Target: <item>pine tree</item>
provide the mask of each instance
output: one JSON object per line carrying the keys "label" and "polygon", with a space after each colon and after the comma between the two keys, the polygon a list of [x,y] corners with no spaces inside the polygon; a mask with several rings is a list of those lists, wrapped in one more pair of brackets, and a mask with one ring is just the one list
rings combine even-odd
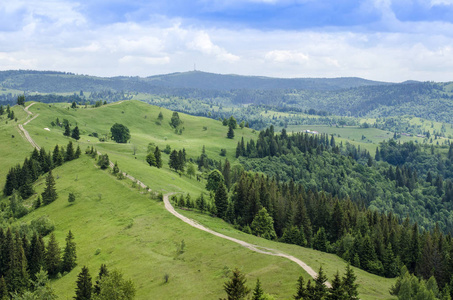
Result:
{"label": "pine tree", "polygon": [[169,166],[170,168],[175,170],[176,172],[178,169],[178,152],[175,150],[173,150],[170,155],[169,160]]}
{"label": "pine tree", "polygon": [[76,140],[79,140],[80,138],[80,134],[78,126],[76,126],[72,131],[71,137]]}
{"label": "pine tree", "polygon": [[36,279],[36,273],[37,273],[44,267],[45,263],[45,246],[41,235],[37,235],[35,231],[32,237],[30,248],[30,258],[28,259],[29,265],[29,273],[31,277],[32,281]]}
{"label": "pine tree", "polygon": [[307,290],[306,289],[304,280],[302,276],[300,276],[297,281],[297,291],[295,295],[292,297],[296,300],[304,300],[308,298]]}
{"label": "pine tree", "polygon": [[262,207],[255,216],[250,226],[252,230],[253,234],[254,234],[263,238],[271,240],[276,239],[277,236],[275,232],[273,219],[268,213],[265,207]]}
{"label": "pine tree", "polygon": [[243,274],[236,268],[233,272],[232,276],[230,281],[226,282],[224,285],[224,289],[228,296],[227,300],[238,300],[245,299],[246,296],[250,293],[250,289],[245,285],[246,283],[245,275]]}
{"label": "pine tree", "polygon": [[75,292],[76,296],[73,298],[76,300],[88,300],[92,299],[93,288],[92,285],[92,281],[88,268],[84,266],[78,276],[76,283],[77,286]]}
{"label": "pine tree", "polygon": [[63,253],[62,270],[64,272],[70,272],[76,265],[76,257],[77,259],[76,250],[76,245],[74,241],[74,237],[71,231],[69,231],[67,236],[66,239],[66,245]]}
{"label": "pine tree", "polygon": [[94,286],[93,291],[94,294],[98,295],[100,292],[101,287],[100,286],[100,282],[105,275],[106,277],[109,273],[107,268],[105,264],[101,264],[100,268],[99,273]]}
{"label": "pine tree", "polygon": [[46,253],[46,268],[48,273],[50,277],[54,277],[59,273],[61,264],[61,251],[59,246],[55,238],[55,237],[54,233],[51,233],[49,241],[47,246]]}
{"label": "pine tree", "polygon": [[359,299],[358,294],[358,284],[355,283],[356,277],[353,270],[349,264],[346,266],[346,270],[344,275],[342,279],[342,284],[345,291],[348,297],[348,299],[354,300],[358,300]]}
{"label": "pine tree", "polygon": [[256,285],[253,291],[253,294],[251,300],[265,300],[264,296],[264,292],[261,286],[259,279],[257,279]]}
{"label": "pine tree", "polygon": [[65,161],[70,161],[74,159],[75,157],[73,145],[72,141],[70,141],[67,146],[65,157]]}
{"label": "pine tree", "polygon": [[63,164],[64,159],[61,155],[60,149],[58,145],[56,145],[53,151],[52,159],[54,166],[59,166]]}
{"label": "pine tree", "polygon": [[46,178],[46,187],[43,193],[41,194],[42,198],[43,204],[46,205],[51,203],[57,199],[57,195],[55,185],[55,181],[51,170],[50,170]]}
{"label": "pine tree", "polygon": [[338,271],[337,272],[334,276],[334,279],[332,280],[331,287],[329,290],[329,295],[327,296],[327,300],[347,300],[349,299],[346,294],[343,288],[341,279],[340,278]]}
{"label": "pine tree", "polygon": [[71,132],[70,128],[69,123],[66,123],[65,126],[65,130],[63,134],[65,135],[63,136],[68,136],[68,138],[71,134]]}
{"label": "pine tree", "polygon": [[234,130],[232,126],[230,126],[228,127],[227,138],[229,139],[233,139],[234,137]]}
{"label": "pine tree", "polygon": [[322,266],[321,266],[318,272],[318,274],[315,280],[314,293],[315,299],[322,299],[327,296],[328,292],[328,290],[325,284],[327,280],[327,278],[323,270]]}
{"label": "pine tree", "polygon": [[81,150],[79,145],[78,145],[75,153],[74,156],[75,159],[79,158],[81,154]]}
{"label": "pine tree", "polygon": [[5,300],[9,299],[9,295],[6,283],[4,278],[3,275],[0,279],[0,298],[1,300]]}
{"label": "pine tree", "polygon": [[20,293],[24,291],[28,288],[29,284],[29,275],[27,271],[27,261],[25,253],[18,233],[16,233],[14,240],[12,244],[13,251],[9,253],[9,269],[6,274],[6,278],[5,280],[8,286],[8,291],[14,291]]}
{"label": "pine tree", "polygon": [[215,205],[217,209],[217,214],[220,218],[224,217],[228,207],[228,198],[226,188],[223,182],[219,182],[215,195],[214,199],[215,201]]}
{"label": "pine tree", "polygon": [[162,160],[161,153],[160,149],[156,146],[154,153],[155,158],[156,162],[156,167],[158,168],[162,168],[163,163]]}

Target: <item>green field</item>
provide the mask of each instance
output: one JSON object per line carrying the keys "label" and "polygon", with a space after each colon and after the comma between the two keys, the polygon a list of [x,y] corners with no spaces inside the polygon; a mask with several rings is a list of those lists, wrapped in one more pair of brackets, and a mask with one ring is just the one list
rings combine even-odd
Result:
{"label": "green field", "polygon": [[[308,280],[308,275],[294,263],[282,258],[255,253],[232,242],[216,237],[187,225],[166,211],[162,203],[152,199],[150,194],[133,186],[131,181],[117,179],[107,171],[102,171],[95,166],[95,161],[84,154],[80,158],[54,170],[59,198],[54,203],[36,210],[19,221],[24,223],[46,214],[54,222],[56,236],[61,246],[69,229],[73,231],[78,251],[78,267],[52,284],[61,299],[70,299],[74,294],[76,276],[84,264],[89,267],[91,274],[94,278],[101,263],[106,263],[109,268],[119,268],[136,283],[137,299],[217,299],[225,296],[222,286],[233,268],[237,267],[247,274],[249,286],[253,287],[256,279],[260,278],[266,291],[279,299],[290,299],[295,290],[297,276],[302,275]],[[191,193],[194,197],[204,190],[205,181],[199,182],[184,175],[180,176],[168,168],[168,156],[163,153],[164,167],[160,169],[149,167],[144,160],[149,142],[154,143],[162,149],[168,144],[175,149],[185,148],[190,159],[200,155],[203,144],[209,157],[218,160],[223,158],[219,154],[221,148],[227,149],[227,158],[233,162],[236,145],[243,135],[244,139],[257,138],[250,129],[236,130],[236,136],[232,141],[226,138],[226,129],[219,121],[180,114],[185,129],[181,135],[175,133],[168,123],[172,115],[170,111],[135,101],[127,101],[98,108],[69,109],[61,105],[35,104],[29,109],[39,116],[25,127],[36,142],[51,151],[55,144],[66,145],[70,139],[63,136],[63,129],[49,124],[58,117],[61,121],[66,118],[73,128],[77,123],[83,135],[78,143],[83,150],[92,145],[118,163],[121,169],[142,181],[154,191]],[[219,232],[263,246],[270,247],[300,258],[316,270],[323,265],[330,279],[337,269],[342,273],[346,263],[336,256],[300,247],[269,241],[239,232],[222,220],[193,212],[183,211],[186,215]],[[2,171],[21,161],[31,150],[29,144],[19,136],[15,125],[10,122],[3,127],[1,138],[8,146],[1,148],[2,156],[9,152],[9,160],[0,161]],[[361,299],[392,299],[387,290],[396,280],[379,277],[356,269]],[[97,132],[100,136],[106,134],[116,121],[129,127],[132,137],[130,143],[121,145],[111,142],[102,142],[88,133]],[[185,253],[176,255],[177,246],[183,239],[186,245]],[[35,185],[36,192],[41,193],[45,185],[42,177]],[[71,206],[67,200],[69,192],[75,193],[76,201]],[[160,111],[165,115],[161,125],[155,124]],[[15,144],[7,140],[11,132],[16,133]],[[164,274],[169,274],[169,283],[164,283]],[[31,204],[36,195],[26,203]]]}

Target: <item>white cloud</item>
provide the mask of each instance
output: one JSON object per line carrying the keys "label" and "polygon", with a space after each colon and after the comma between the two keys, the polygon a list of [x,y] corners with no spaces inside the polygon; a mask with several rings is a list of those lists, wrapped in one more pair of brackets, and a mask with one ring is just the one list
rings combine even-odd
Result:
{"label": "white cloud", "polygon": [[278,63],[291,63],[302,64],[306,63],[309,59],[310,58],[306,55],[302,53],[294,51],[284,50],[273,50],[266,53],[265,58],[267,60],[272,61]]}

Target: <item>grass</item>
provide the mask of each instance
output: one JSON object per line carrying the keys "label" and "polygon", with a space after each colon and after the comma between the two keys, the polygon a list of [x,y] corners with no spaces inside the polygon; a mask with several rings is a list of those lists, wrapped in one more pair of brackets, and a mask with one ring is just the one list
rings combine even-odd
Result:
{"label": "grass", "polygon": [[[162,203],[151,199],[150,194],[133,187],[129,180],[118,180],[107,171],[102,171],[95,166],[95,161],[83,154],[81,158],[65,164],[54,171],[59,197],[56,202],[31,212],[19,222],[28,222],[45,214],[54,222],[56,236],[62,247],[67,233],[70,229],[74,234],[77,245],[78,266],[60,279],[53,281],[53,285],[61,299],[70,299],[74,294],[76,277],[84,265],[88,266],[92,276],[96,277],[100,264],[105,263],[111,268],[118,268],[134,281],[137,288],[137,299],[213,299],[225,296],[222,286],[233,268],[238,267],[246,274],[251,288],[259,276],[265,290],[280,299],[290,299],[295,290],[297,276],[302,275],[308,280],[308,274],[295,264],[285,259],[255,253],[236,244],[191,227],[167,212]],[[218,121],[180,114],[185,129],[182,135],[176,134],[168,123],[173,112],[136,101],[126,101],[120,104],[110,104],[103,107],[72,110],[62,105],[34,104],[31,109],[38,117],[26,126],[35,142],[51,151],[55,144],[66,145],[70,139],[63,136],[61,127],[51,127],[50,123],[58,117],[61,121],[66,118],[74,127],[77,123],[82,131],[82,138],[78,143],[82,149],[92,145],[104,153],[108,153],[111,160],[118,161],[120,168],[138,178],[155,191],[191,193],[194,197],[204,190],[205,182],[178,175],[167,167],[168,156],[163,154],[165,168],[159,169],[149,167],[144,160],[150,141],[162,148],[167,144],[176,149],[185,148],[189,158],[195,159],[200,153],[204,144],[209,157],[218,160],[220,148],[227,148],[227,158],[234,162],[235,147],[242,134],[246,140],[257,135],[249,129],[238,129],[234,140],[226,139],[226,128]],[[215,230],[250,242],[280,250],[300,258],[316,270],[322,264],[330,279],[336,270],[343,272],[345,263],[336,256],[300,247],[272,242],[239,232],[221,220],[192,212],[183,212]],[[356,269],[362,299],[392,299],[387,292],[394,280],[385,279]],[[101,142],[87,134],[93,132],[106,133],[114,122],[122,123],[130,128],[132,137],[131,143],[121,145],[111,142]],[[17,139],[17,144],[10,144],[7,134],[0,137],[8,145],[0,149],[2,156],[9,153],[12,161],[22,162],[25,155],[29,155],[31,148],[23,139]],[[183,239],[187,248],[183,254],[177,255],[177,246]],[[36,193],[41,193],[44,188],[44,177],[35,184]],[[75,204],[69,204],[67,200],[70,191],[76,195]],[[156,124],[157,116],[160,111],[165,115],[161,125]],[[12,163],[2,159],[0,168]],[[13,124],[7,124],[6,130],[16,130]],[[165,274],[169,275],[169,283],[164,283]],[[19,113],[21,118],[27,117],[23,111]],[[37,198],[35,194],[27,203]],[[133,145],[137,150],[133,156]]]}

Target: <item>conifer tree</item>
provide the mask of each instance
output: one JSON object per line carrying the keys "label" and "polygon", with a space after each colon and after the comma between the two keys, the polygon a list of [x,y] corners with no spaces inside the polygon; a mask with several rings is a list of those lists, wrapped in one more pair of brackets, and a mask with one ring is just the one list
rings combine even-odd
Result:
{"label": "conifer tree", "polygon": [[75,127],[72,131],[71,137],[76,140],[79,140],[80,138],[80,134],[78,126],[75,126]]}
{"label": "conifer tree", "polygon": [[39,194],[37,198],[37,199],[34,204],[34,208],[36,209],[40,207],[42,204],[41,196]]}
{"label": "conifer tree", "polygon": [[29,273],[32,280],[36,280],[36,273],[38,273],[43,267],[44,269],[45,261],[45,246],[41,235],[38,236],[36,232],[34,232],[31,242],[30,247],[30,258],[28,259],[29,265]]}
{"label": "conifer tree", "polygon": [[[55,181],[51,170],[50,170],[46,178],[46,186],[44,192],[41,194],[42,198],[43,204],[46,205],[51,203],[57,199],[57,195],[55,185]],[[51,272],[48,273],[51,274]]]}
{"label": "conifer tree", "polygon": [[76,283],[77,286],[75,292],[76,296],[73,298],[76,300],[91,300],[93,291],[92,282],[91,276],[90,276],[88,268],[84,266],[78,276]]}
{"label": "conifer tree", "polygon": [[315,280],[314,293],[315,298],[313,299],[324,299],[324,297],[326,297],[328,293],[328,290],[325,284],[327,280],[327,278],[323,270],[322,266],[321,266],[318,272],[318,274]]}
{"label": "conifer tree", "polygon": [[53,151],[52,158],[52,159],[54,166],[59,166],[63,164],[64,159],[61,155],[60,149],[58,145],[56,145]]}
{"label": "conifer tree", "polygon": [[50,277],[54,277],[59,273],[61,264],[61,251],[59,246],[55,238],[55,237],[54,233],[51,233],[49,241],[47,246],[46,253],[46,268],[48,273]]}
{"label": "conifer tree", "polygon": [[332,280],[331,287],[329,290],[329,294],[326,299],[329,300],[348,300],[349,298],[347,297],[342,285],[342,281],[341,281],[339,273],[338,272],[334,275],[334,279]]}
{"label": "conifer tree", "polygon": [[354,300],[358,300],[359,299],[358,294],[358,284],[355,283],[356,277],[353,270],[349,264],[346,266],[346,270],[344,275],[342,279],[342,284],[345,291],[348,297],[348,299]]}
{"label": "conifer tree", "polygon": [[234,137],[234,130],[232,126],[230,126],[228,127],[227,138],[229,139],[233,139]]}
{"label": "conifer tree", "polygon": [[9,253],[9,269],[6,275],[6,281],[9,291],[14,291],[20,293],[24,291],[28,288],[29,284],[29,275],[27,271],[27,261],[25,253],[18,233],[16,233],[12,246],[13,251]]}
{"label": "conifer tree", "polygon": [[250,226],[252,230],[253,234],[266,239],[272,240],[276,238],[277,237],[275,231],[274,226],[274,222],[272,218],[268,213],[265,207],[262,207],[259,211],[255,216]]}
{"label": "conifer tree", "polygon": [[69,142],[67,146],[65,157],[65,161],[70,161],[74,159],[75,155],[72,141],[69,141]]}
{"label": "conifer tree", "polygon": [[101,264],[98,276],[97,276],[95,284],[93,288],[93,293],[97,295],[100,293],[100,288],[101,290],[100,283],[103,277],[108,276],[109,273],[107,268],[105,264]]}
{"label": "conifer tree", "polygon": [[304,300],[308,298],[307,291],[306,289],[304,280],[302,276],[300,276],[297,281],[297,291],[295,295],[292,297],[296,300]]}
{"label": "conifer tree", "polygon": [[173,150],[170,155],[169,160],[169,166],[170,168],[175,170],[176,172],[179,168],[178,167],[178,152],[175,150]]}
{"label": "conifer tree", "polygon": [[79,158],[81,154],[81,150],[79,145],[78,145],[75,153],[74,156],[75,159]]}
{"label": "conifer tree", "polygon": [[162,160],[161,153],[160,149],[156,146],[154,153],[155,158],[156,162],[156,167],[158,168],[162,168],[162,164],[163,164]]}
{"label": "conifer tree", "polygon": [[250,289],[245,285],[246,283],[245,275],[243,274],[236,268],[233,272],[230,281],[226,282],[224,285],[224,289],[228,296],[227,300],[238,300],[245,299],[246,296],[250,293]]}
{"label": "conifer tree", "polygon": [[63,272],[70,272],[76,265],[76,257],[77,259],[76,250],[76,245],[74,241],[74,237],[71,231],[69,231],[67,236],[66,239],[66,245],[63,254],[62,268],[61,268]]}
{"label": "conifer tree", "polygon": [[65,135],[63,136],[68,136],[68,138],[71,134],[71,132],[70,128],[69,123],[66,123],[65,126],[65,130],[63,134]]}
{"label": "conifer tree", "polygon": [[4,278],[3,275],[0,279],[0,298],[1,300],[5,300],[9,299],[9,295],[6,283]]}
{"label": "conifer tree", "polygon": [[256,285],[253,291],[253,294],[251,300],[264,300],[264,292],[261,286],[259,279],[257,279]]}
{"label": "conifer tree", "polygon": [[224,217],[228,207],[228,198],[226,188],[223,182],[219,182],[217,190],[216,190],[214,199],[215,201],[215,205],[217,209],[217,214],[220,218]]}

